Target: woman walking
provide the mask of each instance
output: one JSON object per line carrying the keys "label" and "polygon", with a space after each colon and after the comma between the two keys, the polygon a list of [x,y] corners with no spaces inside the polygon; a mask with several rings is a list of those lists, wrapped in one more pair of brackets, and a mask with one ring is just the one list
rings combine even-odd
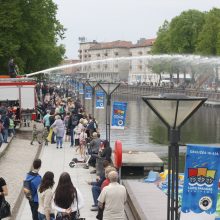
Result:
{"label": "woman walking", "polygon": [[76,216],[79,209],[81,209],[84,205],[84,201],[81,192],[76,188],[74,186],[71,180],[70,176],[67,172],[63,172],[65,173],[62,173],[59,179],[58,185],[55,191],[55,194],[53,204],[52,204],[54,209],[58,212],[57,215],[56,219],[61,219],[65,216],[69,216],[69,220],[76,220]]}
{"label": "woman walking", "polygon": [[48,171],[44,174],[42,181],[38,190],[39,205],[38,210],[38,219],[41,220],[54,220],[55,218],[54,214],[52,210],[51,206],[53,195],[52,189],[54,184],[54,175],[52,172]]}
{"label": "woman walking", "polygon": [[58,149],[60,145],[60,148],[62,148],[64,133],[65,133],[65,129],[63,121],[61,119],[60,115],[56,115],[55,118],[56,119],[54,123],[51,125],[51,129],[52,127],[56,135],[56,139],[57,147]]}

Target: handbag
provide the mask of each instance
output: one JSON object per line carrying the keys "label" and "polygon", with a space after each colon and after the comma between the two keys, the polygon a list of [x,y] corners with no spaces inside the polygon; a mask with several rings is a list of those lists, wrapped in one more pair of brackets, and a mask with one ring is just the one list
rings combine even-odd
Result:
{"label": "handbag", "polygon": [[5,199],[3,196],[2,203],[0,209],[0,218],[5,218],[11,216],[10,205]]}

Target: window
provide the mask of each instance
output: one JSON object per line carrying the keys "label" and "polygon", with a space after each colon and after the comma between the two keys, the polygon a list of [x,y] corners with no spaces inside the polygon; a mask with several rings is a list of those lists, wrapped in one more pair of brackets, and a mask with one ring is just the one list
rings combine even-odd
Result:
{"label": "window", "polygon": [[117,52],[115,52],[115,56],[118,56],[120,54]]}
{"label": "window", "polygon": [[139,51],[138,54],[141,55],[144,53],[141,51]]}
{"label": "window", "polygon": [[99,54],[98,52],[97,57],[100,57],[100,53]]}
{"label": "window", "polygon": [[104,53],[105,56],[108,56],[108,53]]}
{"label": "window", "polygon": [[89,54],[88,57],[91,57],[91,54]]}
{"label": "window", "polygon": [[132,53],[130,51],[129,56],[132,56]]}
{"label": "window", "polygon": [[118,64],[115,64],[115,68],[118,68]]}

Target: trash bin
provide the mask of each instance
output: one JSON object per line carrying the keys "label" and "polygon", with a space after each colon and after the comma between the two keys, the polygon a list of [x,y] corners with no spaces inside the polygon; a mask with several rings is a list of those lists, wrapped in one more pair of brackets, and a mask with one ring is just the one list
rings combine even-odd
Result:
{"label": "trash bin", "polygon": [[32,112],[31,120],[35,121],[37,118],[37,116],[35,112],[33,114]]}
{"label": "trash bin", "polygon": [[99,176],[104,176],[105,174],[104,168],[103,165],[103,160],[104,162],[103,158],[96,158],[96,175]]}

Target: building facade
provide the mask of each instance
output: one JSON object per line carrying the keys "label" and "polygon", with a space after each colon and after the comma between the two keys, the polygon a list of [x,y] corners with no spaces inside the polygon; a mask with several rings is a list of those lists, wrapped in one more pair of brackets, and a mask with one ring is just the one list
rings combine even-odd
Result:
{"label": "building facade", "polygon": [[[91,42],[84,42],[80,43],[79,58],[81,62],[91,62],[82,66],[80,70],[80,76],[96,78],[97,80],[118,81],[122,81],[130,84],[141,83],[145,82],[150,83],[156,81],[158,77],[157,74],[151,73],[148,67],[146,60],[142,60],[140,56],[148,55],[155,40],[156,39],[140,39],[136,44],[132,44],[132,42],[128,41],[118,41],[99,43],[95,41]],[[131,60],[119,60],[124,57],[130,57]],[[132,60],[132,56],[133,57],[140,57],[140,59],[136,59]]]}

